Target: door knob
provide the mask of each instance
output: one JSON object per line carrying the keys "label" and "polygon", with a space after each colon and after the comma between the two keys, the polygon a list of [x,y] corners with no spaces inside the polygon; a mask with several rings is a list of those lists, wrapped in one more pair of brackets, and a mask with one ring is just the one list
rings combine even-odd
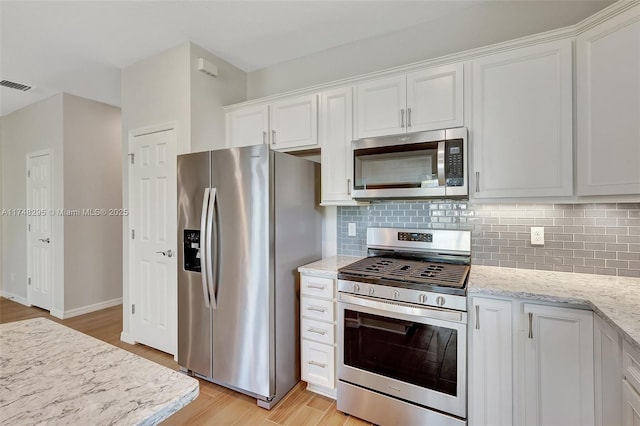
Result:
{"label": "door knob", "polygon": [[173,257],[174,252],[170,249],[169,249],[165,251],[157,251],[156,253],[162,254],[162,255],[170,258]]}
{"label": "door knob", "polygon": [[49,244],[50,242],[50,238],[47,237],[46,239],[39,239],[39,241]]}

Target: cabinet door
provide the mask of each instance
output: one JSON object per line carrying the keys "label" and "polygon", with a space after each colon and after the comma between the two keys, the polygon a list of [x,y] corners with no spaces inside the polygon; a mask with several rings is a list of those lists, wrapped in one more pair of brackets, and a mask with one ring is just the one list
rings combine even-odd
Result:
{"label": "cabinet door", "polygon": [[627,381],[623,381],[623,407],[622,426],[640,426],[640,396],[630,385]]}
{"label": "cabinet door", "polygon": [[470,357],[471,371],[469,397],[470,410],[469,417],[469,425],[509,425],[513,424],[512,411],[512,402],[513,398],[512,385],[513,378],[512,369],[512,304],[508,301],[474,298],[472,304],[474,315],[474,320],[472,324],[472,344]]}
{"label": "cabinet door", "polygon": [[629,10],[579,35],[576,43],[577,51],[577,195],[640,194],[640,5]]}
{"label": "cabinet door", "polygon": [[573,193],[572,166],[572,40],[563,40],[514,50],[481,58],[473,61],[473,127],[470,146],[474,146],[475,190],[474,198],[567,196]]}
{"label": "cabinet door", "polygon": [[524,350],[524,405],[525,425],[575,425],[586,426],[594,424],[593,330],[593,315],[591,311],[526,304],[524,308],[525,323]]}
{"label": "cabinet door", "polygon": [[268,105],[263,105],[253,106],[229,112],[226,115],[226,140],[228,148],[263,144],[267,143],[268,133]]}
{"label": "cabinet door", "polygon": [[463,126],[463,64],[461,63],[411,73],[407,75],[407,132],[413,132]]}
{"label": "cabinet door", "polygon": [[274,103],[270,105],[271,111],[271,148],[279,150],[289,150],[292,148],[300,148],[307,149],[318,145],[317,98],[317,94],[289,99]]}
{"label": "cabinet door", "polygon": [[622,377],[622,359],[621,338],[617,331],[597,316],[594,317],[594,369],[595,375],[594,379],[595,385],[595,424],[599,426],[617,425],[622,423],[622,389],[621,385]]}
{"label": "cabinet door", "polygon": [[369,137],[406,133],[406,76],[402,75],[377,80],[356,85],[357,139]]}
{"label": "cabinet door", "polygon": [[352,133],[352,87],[325,92],[321,94],[320,105],[320,135],[322,147],[321,155],[322,175],[322,205],[344,205],[353,204],[351,195],[353,160],[351,147]]}

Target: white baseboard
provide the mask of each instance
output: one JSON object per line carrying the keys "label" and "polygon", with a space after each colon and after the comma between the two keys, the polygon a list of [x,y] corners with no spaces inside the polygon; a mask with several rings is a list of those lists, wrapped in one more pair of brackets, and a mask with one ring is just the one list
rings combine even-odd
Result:
{"label": "white baseboard", "polygon": [[72,309],[63,311],[62,316],[55,315],[54,310],[51,311],[51,315],[58,317],[62,319],[65,319],[85,314],[104,309],[114,306],[122,304],[122,297],[114,299],[105,301],[94,304]]}
{"label": "white baseboard", "polygon": [[32,306],[28,303],[27,298],[19,296],[15,294],[8,292],[4,290],[0,290],[0,296],[4,297],[8,299],[16,302],[29,307]]}
{"label": "white baseboard", "polygon": [[133,340],[129,333],[128,333],[122,330],[120,338],[121,341],[132,345],[138,343],[134,340]]}
{"label": "white baseboard", "polygon": [[50,311],[50,315],[60,319],[64,319],[65,318],[64,311],[62,310],[55,309],[51,309]]}

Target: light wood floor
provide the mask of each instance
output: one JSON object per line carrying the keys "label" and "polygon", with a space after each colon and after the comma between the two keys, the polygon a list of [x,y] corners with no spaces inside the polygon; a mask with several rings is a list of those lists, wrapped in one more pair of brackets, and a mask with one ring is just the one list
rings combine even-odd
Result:
{"label": "light wood floor", "polygon": [[[316,425],[346,426],[369,425],[361,420],[337,411],[335,401],[308,391],[304,382],[299,383],[270,411],[257,407],[255,399],[205,381],[200,380],[200,394],[197,399],[165,421],[164,425]],[[170,355],[142,345],[130,345],[119,340],[122,329],[122,305],[64,320],[60,320],[49,315],[47,311],[22,305],[4,298],[0,298],[0,323],[16,321],[38,317],[45,317],[170,368],[178,370],[178,365]]]}

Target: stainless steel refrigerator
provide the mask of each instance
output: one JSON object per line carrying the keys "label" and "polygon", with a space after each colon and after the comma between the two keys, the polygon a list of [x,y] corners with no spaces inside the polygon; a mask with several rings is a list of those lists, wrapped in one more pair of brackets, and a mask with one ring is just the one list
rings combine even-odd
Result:
{"label": "stainless steel refrigerator", "polygon": [[177,165],[178,187],[178,239],[180,246],[178,258],[178,362],[183,371],[255,397],[259,406],[271,409],[300,379],[299,343],[299,287],[297,267],[321,258],[321,216],[316,198],[319,167],[313,162],[287,154],[271,151],[267,145],[179,155]]}

